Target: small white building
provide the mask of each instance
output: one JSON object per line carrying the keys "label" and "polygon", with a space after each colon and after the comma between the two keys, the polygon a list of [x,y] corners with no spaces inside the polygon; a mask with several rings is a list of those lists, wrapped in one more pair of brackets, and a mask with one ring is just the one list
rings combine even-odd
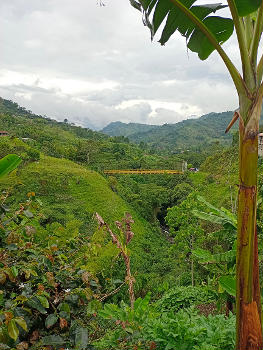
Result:
{"label": "small white building", "polygon": [[263,157],[263,133],[259,133],[258,138],[259,136],[258,149],[258,155],[259,157]]}

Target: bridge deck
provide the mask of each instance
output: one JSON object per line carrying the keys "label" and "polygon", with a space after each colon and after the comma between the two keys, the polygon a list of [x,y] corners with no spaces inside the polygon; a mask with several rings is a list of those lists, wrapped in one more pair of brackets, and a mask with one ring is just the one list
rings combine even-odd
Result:
{"label": "bridge deck", "polygon": [[178,170],[160,169],[125,169],[123,170],[104,170],[104,173],[109,175],[114,174],[183,174],[183,172]]}

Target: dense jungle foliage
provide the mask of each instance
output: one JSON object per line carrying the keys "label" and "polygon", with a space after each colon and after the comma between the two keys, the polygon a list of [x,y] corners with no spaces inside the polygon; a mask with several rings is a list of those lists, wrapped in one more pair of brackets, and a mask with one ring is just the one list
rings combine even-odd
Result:
{"label": "dense jungle foliage", "polygon": [[[161,154],[146,144],[135,145],[125,136],[112,137],[73,125],[65,121],[60,123],[31,113],[10,101],[1,100],[0,129],[8,131],[9,136],[0,137],[0,159],[9,154],[17,154],[23,159],[17,169],[0,180],[0,349],[61,349],[192,350],[235,349],[235,256],[237,177],[237,138],[227,145],[212,141],[210,147],[200,145],[200,152],[184,149],[184,153],[176,154],[168,150]],[[188,167],[199,166],[198,172],[187,171],[177,175],[104,175],[103,169],[152,168],[159,169],[180,168],[182,159],[189,161]],[[263,164],[259,159],[259,192],[258,211],[262,214]],[[258,232],[260,243],[260,277],[262,281],[262,218],[258,217]],[[134,287],[135,303],[131,306],[129,287],[131,279]],[[106,222],[106,226],[100,226],[96,219],[96,212]],[[134,221],[128,229],[125,213],[129,213]],[[130,276],[125,256],[130,258]],[[121,254],[120,245],[125,253]]]}

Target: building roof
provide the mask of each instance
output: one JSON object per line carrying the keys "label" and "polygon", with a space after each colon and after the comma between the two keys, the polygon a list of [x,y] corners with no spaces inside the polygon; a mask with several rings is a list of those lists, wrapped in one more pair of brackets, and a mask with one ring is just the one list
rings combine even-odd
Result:
{"label": "building roof", "polygon": [[263,133],[260,133],[257,135],[262,136],[263,136]]}
{"label": "building roof", "polygon": [[9,133],[6,131],[1,131],[0,129],[0,133]]}

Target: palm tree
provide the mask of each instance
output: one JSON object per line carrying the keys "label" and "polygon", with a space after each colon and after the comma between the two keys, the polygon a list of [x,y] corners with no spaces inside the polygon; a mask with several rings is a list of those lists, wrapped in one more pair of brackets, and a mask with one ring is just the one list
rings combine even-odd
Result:
{"label": "palm tree", "polygon": [[[214,50],[220,55],[234,83],[239,99],[239,110],[235,112],[233,119],[227,129],[227,132],[235,121],[239,119],[239,184],[238,207],[237,260],[236,277],[237,333],[236,348],[240,350],[263,349],[262,336],[260,294],[258,264],[258,248],[256,226],[257,178],[258,143],[259,123],[262,105],[263,91],[262,77],[263,73],[263,55],[258,53],[263,27],[263,0],[227,0],[227,6],[215,2],[207,5],[198,5],[196,0],[130,0],[131,5],[143,13],[143,23],[150,28],[152,39],[163,22],[160,41],[163,46],[177,30],[187,39],[187,46],[191,51],[196,52],[201,60],[206,60]],[[224,50],[222,44],[230,38],[235,30],[239,47],[242,66],[242,73],[238,70]],[[228,6],[231,15],[229,19],[214,14],[219,10]]]}

